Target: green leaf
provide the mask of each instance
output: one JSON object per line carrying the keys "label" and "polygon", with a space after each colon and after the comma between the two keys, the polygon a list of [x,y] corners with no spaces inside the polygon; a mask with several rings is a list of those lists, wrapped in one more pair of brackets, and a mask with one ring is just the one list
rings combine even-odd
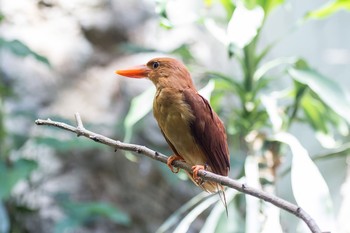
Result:
{"label": "green leaf", "polygon": [[171,29],[173,28],[173,24],[172,23],[169,19],[167,13],[166,8],[168,0],[156,0],[156,13],[159,15],[160,19],[160,25],[166,29]]}
{"label": "green leaf", "polygon": [[258,81],[265,76],[267,72],[282,65],[290,65],[295,63],[296,62],[296,58],[292,57],[282,57],[266,62],[258,68],[255,72],[253,77],[254,81]]}
{"label": "green leaf", "polygon": [[106,218],[120,225],[127,226],[131,224],[131,220],[129,216],[125,213],[117,208],[113,206],[109,203],[103,202],[78,202],[70,201],[66,195],[62,194],[58,194],[56,197],[57,202],[59,203],[63,210],[66,215],[67,216],[55,224],[55,232],[58,233],[65,232],[70,229],[74,229],[80,227],[89,222],[97,218]]}
{"label": "green leaf", "polygon": [[72,230],[80,226],[81,224],[80,222],[75,219],[69,218],[63,218],[62,220],[58,221],[55,225],[54,229],[54,233],[60,233],[69,232],[69,230]]}
{"label": "green leaf", "polygon": [[9,41],[4,39],[0,37],[0,48],[6,49],[10,51],[14,54],[21,57],[32,56],[38,61],[43,63],[49,66],[51,66],[47,58],[33,51],[27,46],[20,41],[19,40],[15,40]]}
{"label": "green leaf", "polygon": [[5,17],[0,11],[0,24],[5,18]]}
{"label": "green leaf", "polygon": [[348,95],[341,86],[332,80],[320,74],[316,71],[308,68],[303,69],[299,69],[296,67],[292,67],[288,69],[288,72],[293,79],[308,86],[327,106],[335,112],[342,117],[350,124],[350,100]]}
{"label": "green leaf", "polygon": [[138,53],[148,53],[159,52],[161,51],[152,48],[146,47],[137,44],[126,42],[128,43],[122,43],[118,46],[118,50],[119,49],[123,52],[135,54]]}
{"label": "green leaf", "polygon": [[285,0],[245,0],[243,1],[245,5],[248,9],[252,9],[258,6],[260,6],[264,9],[265,15],[267,15],[276,7],[285,2],[283,1]]}
{"label": "green leaf", "polygon": [[334,214],[333,205],[328,186],[317,167],[310,158],[310,157],[307,151],[293,135],[286,133],[280,133],[276,135],[275,139],[286,144],[290,147],[293,156],[291,170],[291,179],[293,194],[296,201],[301,208],[302,208],[313,217],[323,231],[334,231]]}
{"label": "green leaf", "polygon": [[228,21],[231,17],[236,7],[236,4],[235,6],[234,1],[230,0],[220,0],[220,2],[224,8],[226,12],[227,16]]}
{"label": "green leaf", "polygon": [[222,88],[222,90],[226,90],[233,91],[240,95],[244,95],[244,93],[245,93],[241,83],[237,81],[232,77],[230,77],[218,72],[214,72],[213,71],[209,72],[206,72],[206,76],[210,79],[214,79],[215,83],[215,89],[220,88]]}
{"label": "green leaf", "polygon": [[3,161],[0,160],[0,200],[4,199],[9,197],[13,188],[17,183],[19,181],[28,177],[32,171],[36,169],[37,168],[37,164],[35,161],[26,159],[20,159],[16,161],[9,165]]}
{"label": "green leaf", "polygon": [[335,13],[341,10],[345,10],[350,11],[350,1],[348,0],[336,0],[334,1],[330,1],[323,6],[316,10],[308,12],[305,17],[307,19],[311,18],[316,19],[323,19],[330,16]]}
{"label": "green leaf", "polygon": [[319,101],[311,96],[310,94],[306,94],[302,99],[301,104],[301,106],[303,110],[308,121],[311,125],[316,131],[319,131],[325,134],[328,134],[328,130],[325,119],[325,115],[327,115],[327,110],[323,104]]}
{"label": "green leaf", "polygon": [[181,57],[184,63],[188,63],[193,61],[195,60],[190,50],[190,44],[183,44],[178,47],[170,51],[169,52],[169,53],[177,55]]}
{"label": "green leaf", "polygon": [[282,4],[286,1],[284,0],[258,0],[259,5],[264,9],[266,17],[268,14],[269,16],[269,14],[273,9]]}

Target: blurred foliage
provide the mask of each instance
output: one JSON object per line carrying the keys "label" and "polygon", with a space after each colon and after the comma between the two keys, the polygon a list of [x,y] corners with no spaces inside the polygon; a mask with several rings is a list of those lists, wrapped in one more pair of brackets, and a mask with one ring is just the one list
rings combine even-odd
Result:
{"label": "blurred foliage", "polygon": [[56,137],[55,138],[51,137],[47,137],[37,136],[39,137],[35,137],[35,142],[39,145],[44,145],[54,149],[58,152],[68,152],[73,150],[77,150],[84,151],[94,149],[103,149],[106,148],[99,144],[97,144],[90,140],[79,140],[79,143],[77,137],[72,137],[68,139],[60,139]]}
{"label": "blurred foliage", "polygon": [[56,224],[54,233],[61,233],[73,230],[98,220],[101,218],[105,218],[115,223],[120,225],[127,226],[131,224],[130,217],[117,208],[112,206],[108,203],[102,202],[77,202],[71,201],[67,195],[62,193],[58,193],[60,194],[56,194],[56,200],[59,205],[62,209],[66,216]]}
{"label": "blurred foliage", "polygon": [[325,5],[320,8],[310,12],[307,15],[306,13],[306,18],[322,19],[330,16],[338,11],[343,10],[350,10],[350,1],[346,0],[336,0],[334,1],[328,1]]}
{"label": "blurred foliage", "polygon": [[[260,187],[275,192],[276,177],[290,172],[293,194],[297,202],[318,221],[330,228],[334,227],[334,209],[327,184],[308,152],[297,139],[289,131],[294,123],[310,125],[321,145],[329,152],[313,158],[320,159],[348,155],[349,147],[345,145],[344,136],[348,136],[350,104],[350,98],[343,88],[332,79],[321,74],[309,65],[307,61],[299,57],[281,57],[268,61],[266,57],[279,40],[262,48],[259,44],[259,39],[266,20],[273,11],[286,1],[280,0],[255,0],[225,1],[203,0],[206,10],[195,12],[201,15],[193,23],[205,28],[209,34],[218,39],[218,43],[226,47],[231,62],[238,64],[243,74],[239,77],[235,74],[226,74],[216,71],[207,71],[203,80],[214,83],[214,87],[207,93],[212,106],[221,116],[225,123],[234,160],[240,154],[244,154],[240,162],[234,164],[241,173],[237,175],[249,183],[256,184]],[[254,232],[278,232],[285,228],[280,223],[279,209],[269,215],[270,208],[257,200],[250,200],[250,197],[243,198],[235,193],[231,194],[232,190],[228,190],[229,208],[229,222],[226,217],[221,203],[217,203],[211,211],[201,232],[244,232],[254,228]],[[186,232],[197,217],[217,201],[201,194],[194,198],[177,211],[159,228],[157,232],[167,232],[171,229],[175,232]],[[146,91],[132,101],[125,123],[126,128],[130,130],[128,136],[130,141],[132,127],[151,110],[151,106],[140,104],[137,100],[142,96],[147,95],[151,103],[150,91]],[[307,13],[303,19],[323,19],[342,9],[350,10],[349,1],[339,0],[330,2],[321,8]],[[159,0],[156,11],[159,15],[160,25],[168,30],[177,27],[167,16],[167,0]],[[287,151],[288,144],[292,155],[292,163],[289,170],[279,174],[279,168]],[[221,4],[226,16],[210,15],[210,8]],[[185,45],[187,52],[177,53],[186,63],[188,59],[194,59],[191,55],[190,46]],[[293,84],[277,88],[274,82],[282,80]],[[247,35],[240,31],[236,24],[244,24]],[[137,52],[154,52],[157,50],[138,48]],[[253,23],[247,23],[242,15],[250,17]]]}
{"label": "blurred foliage", "polygon": [[[6,233],[15,230],[11,227],[18,224],[16,221],[16,211],[22,212],[29,208],[22,206],[21,202],[15,198],[12,194],[14,187],[22,180],[28,180],[31,174],[39,165],[33,160],[21,158],[13,158],[12,153],[20,153],[21,148],[28,139],[27,136],[17,134],[8,130],[6,127],[5,123],[10,114],[5,108],[6,101],[17,97],[14,92],[11,83],[5,81],[1,71],[0,72],[1,76],[0,77],[0,208],[0,233]],[[17,40],[8,41],[0,37],[0,50],[7,50],[16,55],[21,57],[32,56],[38,61],[49,65],[48,59],[34,52],[21,42]],[[4,15],[0,14],[0,22],[5,19]],[[17,113],[17,115],[11,117],[24,116],[24,113]],[[17,226],[16,229],[20,230],[21,226]]]}
{"label": "blurred foliage", "polygon": [[[276,176],[290,173],[293,193],[297,203],[318,218],[332,225],[334,211],[328,187],[322,175],[312,159],[323,160],[330,158],[348,156],[350,146],[343,141],[343,136],[348,136],[350,102],[349,97],[338,84],[309,65],[303,58],[297,57],[277,58],[268,62],[267,55],[279,40],[263,48],[259,47],[259,39],[266,20],[274,9],[284,4],[285,0],[203,0],[204,9],[198,9],[200,17],[193,22],[218,40],[218,46],[225,46],[231,62],[239,65],[242,75],[226,74],[216,71],[206,71],[203,80],[208,84],[199,92],[210,100],[213,107],[221,116],[226,126],[234,162],[231,168],[232,172],[239,171],[234,175],[242,182],[256,185],[275,193]],[[217,196],[200,193],[172,214],[156,232],[186,232],[198,217],[207,216],[206,223],[202,225],[201,232],[245,232],[252,227],[265,232],[277,232],[284,227],[280,221],[279,209],[273,214],[269,214],[270,208],[259,200],[253,200],[233,190],[227,190],[226,197],[228,202],[229,218],[225,215],[225,209]],[[24,112],[9,112],[5,107],[6,102],[17,97],[12,83],[0,75],[0,233],[17,232],[25,232],[23,224],[17,216],[24,213],[37,213],[38,209],[32,209],[20,200],[14,193],[15,187],[22,181],[30,182],[32,173],[39,167],[36,161],[20,157],[22,148],[28,140],[28,136],[10,131],[5,124],[8,119],[15,117],[34,118]],[[58,194],[54,198],[64,214],[54,227],[55,232],[68,232],[89,225],[102,217],[127,228],[131,223],[130,217],[121,210],[105,202],[82,202],[72,201],[68,195]],[[125,141],[131,141],[134,126],[151,111],[154,90],[148,90],[132,100],[129,112],[124,120]],[[311,127],[322,145],[329,150],[310,159],[310,154],[289,131],[295,122]],[[60,152],[65,152],[78,149],[88,150],[101,146],[88,140],[83,140],[76,143],[76,138],[54,137],[38,137],[33,141],[39,145],[45,145]],[[0,37],[0,52],[6,51],[23,58],[30,57],[43,64],[51,67],[48,59],[32,50],[24,43],[16,39],[10,40]],[[133,44],[124,44],[120,49],[133,53],[170,53],[179,56],[186,63],[195,63],[196,59],[191,52],[193,43],[185,43],[169,51],[147,48]],[[341,10],[350,10],[349,0],[334,0],[305,15],[304,20],[315,19],[323,19]],[[156,0],[156,11],[159,16],[159,25],[168,31],[178,26],[168,17],[168,0]],[[244,22],[243,13],[248,14],[254,23],[246,26],[250,34],[237,33],[237,25]],[[290,147],[292,162],[290,166],[282,172],[278,171],[288,147]],[[281,79],[289,81],[292,85],[278,89],[273,83]],[[218,6],[222,7],[224,14],[212,16],[210,9]],[[0,11],[0,22],[6,18]]]}
{"label": "blurred foliage", "polygon": [[[27,134],[10,131],[6,126],[6,121],[10,119],[23,118],[33,122],[37,116],[30,112],[13,110],[10,113],[5,106],[6,102],[12,100],[17,100],[21,97],[15,93],[13,83],[5,79],[0,69],[0,169],[0,233],[19,232],[27,232],[20,216],[27,214],[36,214],[39,209],[32,209],[19,196],[14,194],[13,191],[18,183],[22,181],[30,182],[32,173],[39,168],[38,163],[34,160],[22,158],[21,157],[23,147],[28,140],[31,140]],[[125,213],[105,202],[74,202],[69,200],[68,196],[57,194],[56,196],[57,204],[62,208],[64,215],[63,219],[57,223],[54,227],[55,232],[65,232],[80,227],[97,219],[104,218],[123,226],[128,226],[131,220]],[[75,150],[86,150],[98,148],[104,148],[99,144],[95,143],[89,140],[84,140],[77,143],[77,138],[72,136],[68,139],[64,137],[62,138],[58,136],[54,138],[37,136],[33,141],[38,145],[44,145],[61,152],[65,152]],[[25,58],[29,56],[41,63],[51,67],[49,60],[45,57],[35,52],[22,42],[18,40],[6,40],[0,36],[0,52],[9,52],[17,56]],[[5,17],[0,12],[0,23]]]}
{"label": "blurred foliage", "polygon": [[50,66],[50,64],[47,58],[33,51],[27,46],[25,44],[18,40],[13,40],[9,41],[5,39],[0,37],[0,49],[6,49],[10,51],[14,54],[20,57],[33,56],[36,60],[41,62],[49,66]]}
{"label": "blurred foliage", "polygon": [[12,162],[10,166],[6,165],[4,162],[0,163],[0,182],[1,186],[0,195],[1,200],[3,200],[9,198],[11,194],[13,187],[17,184],[19,180],[29,177],[30,173],[37,168],[37,164],[35,161],[31,160],[23,159],[19,159],[18,161]]}
{"label": "blurred foliage", "polygon": [[169,51],[164,51],[157,49],[153,48],[149,48],[135,44],[131,43],[125,43],[118,46],[121,51],[129,53],[136,53],[134,54],[141,53],[167,53],[176,55],[182,57],[183,61],[187,63],[195,61],[194,60],[194,56],[193,58],[191,51],[190,53],[191,44],[186,43],[179,46]]}

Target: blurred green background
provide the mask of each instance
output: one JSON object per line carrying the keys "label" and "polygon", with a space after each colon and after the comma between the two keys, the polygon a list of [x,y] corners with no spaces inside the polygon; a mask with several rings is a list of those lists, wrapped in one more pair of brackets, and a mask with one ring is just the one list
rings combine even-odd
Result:
{"label": "blurred green background", "polygon": [[299,205],[312,215],[323,231],[350,232],[350,192],[349,141],[350,105],[349,89],[350,81],[350,29],[350,0],[325,1],[277,0],[147,0],[138,1],[106,0],[65,1],[61,0],[3,0],[0,4],[0,233],[45,232],[204,232],[309,232],[305,224],[295,217],[271,205],[231,190],[227,191],[229,214],[227,218],[217,195],[208,195],[187,180],[184,173],[174,174],[164,165],[141,156],[118,151],[61,130],[33,124],[36,118],[48,118],[74,124],[74,113],[79,112],[86,128],[112,138],[143,145],[166,154],[171,154],[152,116],[151,109],[154,89],[148,80],[132,80],[115,76],[114,70],[144,63],[156,56],[169,56],[178,58],[187,65],[201,94],[207,98],[226,126],[231,155],[231,177],[274,194]]}

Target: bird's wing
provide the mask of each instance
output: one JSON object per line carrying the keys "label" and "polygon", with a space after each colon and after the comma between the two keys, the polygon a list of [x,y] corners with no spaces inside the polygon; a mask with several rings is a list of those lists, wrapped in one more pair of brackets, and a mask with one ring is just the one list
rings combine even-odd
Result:
{"label": "bird's wing", "polygon": [[190,89],[186,89],[183,93],[185,102],[189,105],[195,118],[190,122],[190,127],[193,135],[196,141],[200,146],[208,161],[207,162],[213,171],[213,172],[218,174],[227,176],[230,167],[229,154],[226,135],[225,130],[223,124],[217,115],[212,109],[210,105],[207,100],[197,93]]}
{"label": "bird's wing", "polygon": [[166,135],[160,126],[159,127],[163,136],[168,144],[172,150],[176,155],[180,156],[180,155],[177,151],[175,147],[167,137]]}

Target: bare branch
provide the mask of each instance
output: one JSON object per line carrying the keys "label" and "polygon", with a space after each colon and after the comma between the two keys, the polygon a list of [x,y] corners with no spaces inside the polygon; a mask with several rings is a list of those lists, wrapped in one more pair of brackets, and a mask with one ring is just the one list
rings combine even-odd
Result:
{"label": "bare branch", "polygon": [[[211,172],[203,170],[199,170],[198,176],[207,181],[213,181],[246,194],[259,198],[293,214],[304,221],[312,233],[321,233],[320,229],[313,218],[300,207],[274,195],[248,186],[228,177],[221,176]],[[75,116],[77,124],[77,127],[72,126],[61,122],[53,121],[49,119],[47,120],[38,119],[34,122],[38,125],[45,125],[52,126],[76,133],[79,136],[83,136],[114,148],[115,150],[119,149],[145,155],[146,156],[166,164],[168,157],[160,153],[143,146],[134,144],[125,143],[111,139],[105,136],[86,130],[83,125],[80,115],[76,112]],[[191,167],[184,162],[178,160],[173,162],[174,167],[183,169],[190,173],[192,173]]]}

